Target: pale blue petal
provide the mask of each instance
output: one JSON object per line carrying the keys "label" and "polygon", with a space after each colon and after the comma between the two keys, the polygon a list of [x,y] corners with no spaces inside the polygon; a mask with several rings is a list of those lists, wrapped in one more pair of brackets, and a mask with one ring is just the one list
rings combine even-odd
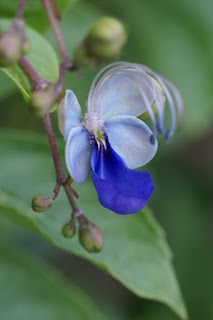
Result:
{"label": "pale blue petal", "polygon": [[90,159],[93,148],[93,144],[91,144],[90,137],[89,133],[81,125],[70,130],[67,141],[65,155],[67,168],[71,177],[78,183],[81,183],[85,181],[89,175],[91,168]]}
{"label": "pale blue petal", "polygon": [[66,142],[68,135],[71,129],[76,126],[79,126],[81,122],[81,108],[77,99],[77,98],[74,93],[70,90],[66,90],[66,94],[64,98],[60,103],[58,107],[58,120],[59,128],[61,132],[64,136]]}
{"label": "pale blue petal", "polygon": [[[103,96],[101,98],[100,104],[102,104],[102,116],[103,120],[106,120],[113,116],[120,115],[125,115],[138,116],[147,111],[147,104],[151,104],[153,100],[153,93],[152,88],[148,87],[148,80],[146,78],[147,76],[139,75],[138,76],[136,72],[128,70],[120,74],[117,74],[110,79],[106,85]],[[99,105],[99,101],[97,104]]]}
{"label": "pale blue petal", "polygon": [[125,162],[127,166],[132,169],[140,167],[148,163],[154,156],[157,150],[157,141],[152,132],[146,124],[141,120],[135,117],[131,116],[115,116],[108,120],[105,125],[105,132],[108,138],[109,143],[114,150]]}

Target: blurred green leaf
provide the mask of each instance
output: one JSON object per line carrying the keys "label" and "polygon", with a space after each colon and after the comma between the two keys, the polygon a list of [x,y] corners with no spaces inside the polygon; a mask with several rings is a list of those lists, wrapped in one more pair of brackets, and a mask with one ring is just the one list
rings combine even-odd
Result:
{"label": "blurred green leaf", "polygon": [[[26,8],[24,12],[24,18],[27,24],[28,24],[40,32],[44,32],[48,29],[49,25],[49,22],[43,5],[41,1],[37,0],[33,0],[35,1],[28,1]],[[15,1],[1,0],[0,5],[0,18],[13,18],[16,12],[18,5],[19,1]],[[59,0],[55,2],[59,4],[58,5],[62,14],[74,3],[77,1],[75,0]]]}
{"label": "blurred green leaf", "polygon": [[104,319],[90,299],[77,288],[68,284],[53,270],[42,262],[23,253],[13,246],[0,241],[0,281],[1,285],[0,298],[0,318],[6,320],[21,320],[30,319],[34,320],[41,319],[49,320],[68,319],[83,320]]}
{"label": "blurred green leaf", "polygon": [[[213,319],[213,306],[212,301],[213,275],[212,271],[213,265],[212,242],[213,244],[213,223],[212,214],[213,210],[212,181],[213,174],[212,161],[213,156],[211,147],[212,135],[204,135],[201,140],[190,141],[190,143],[181,150],[177,151],[177,149],[168,157],[160,157],[152,168],[152,175],[156,184],[156,192],[153,200],[152,205],[158,212],[159,217],[168,231],[169,237],[176,259],[176,266],[186,301],[189,314],[189,319],[197,320],[204,319],[209,320]],[[166,315],[156,311],[156,319],[167,319]],[[146,318],[142,308],[141,312],[142,316]],[[161,200],[166,198],[166,202]],[[174,318],[168,317],[169,320]],[[197,289],[199,290],[195,290],[195,284]]]}
{"label": "blurred green leaf", "polygon": [[9,95],[16,91],[16,87],[15,85],[10,79],[7,75],[1,72],[0,75],[0,98],[1,100],[5,98]]}
{"label": "blurred green leaf", "polygon": [[[64,16],[60,24],[60,28],[62,32],[64,41],[65,41],[68,50],[71,56],[74,54],[74,50],[80,45],[87,35],[90,29],[100,17],[104,15],[104,12],[91,4],[80,1],[73,6],[72,9],[67,12]],[[49,41],[50,40],[53,46],[57,47],[55,42],[54,35],[50,29],[47,35]]]}
{"label": "blurred green leaf", "polygon": [[[28,60],[36,70],[40,76],[54,83],[57,81],[59,73],[59,65],[57,56],[55,52],[46,39],[41,36],[38,32],[34,30],[27,26],[26,33],[28,38],[30,42],[31,47],[30,51],[25,55]],[[13,80],[20,90],[26,100],[28,100],[32,89],[30,79],[26,73],[18,63],[13,66],[5,67],[0,69],[4,72]],[[0,20],[0,31],[6,31],[10,24],[10,21],[6,20]]]}
{"label": "blurred green leaf", "polygon": [[105,232],[105,243],[103,251],[98,254],[88,254],[79,244],[76,237],[71,240],[65,239],[61,233],[61,228],[69,219],[70,208],[64,194],[60,194],[59,198],[51,209],[44,214],[36,214],[30,208],[31,198],[37,193],[50,194],[55,182],[51,157],[45,140],[36,135],[12,133],[2,133],[0,142],[1,154],[0,162],[2,173],[0,179],[0,186],[2,190],[0,194],[0,206],[6,215],[17,222],[37,231],[57,246],[84,258],[104,269],[129,289],[139,296],[160,301],[171,307],[182,319],[186,319],[186,312],[172,265],[170,251],[166,242],[164,233],[153,217],[148,207],[138,214],[127,216],[119,216],[103,208],[98,202],[97,195],[90,181],[76,187],[81,197],[79,205],[83,212]]}
{"label": "blurred green leaf", "polygon": [[[120,301],[120,295],[116,296],[114,288],[120,288],[121,292],[121,299],[123,296],[122,292],[126,293],[129,298],[130,295],[134,299],[140,300],[130,293],[127,293],[125,288],[122,288],[117,281],[109,278],[108,274],[101,270],[98,270],[87,262],[57,248],[38,234],[16,223],[5,215],[0,213],[0,239],[3,239],[4,243],[9,244],[11,248],[18,248],[25,252],[24,253],[39,259],[38,263],[42,258],[42,261],[47,263],[49,267],[51,267],[66,278],[67,285],[74,285],[87,295],[96,307],[96,315],[99,310],[104,315],[104,319],[117,320],[129,320],[125,310],[123,310],[123,305],[122,298]],[[164,305],[159,302],[159,305],[164,306],[167,311],[173,314],[175,314]],[[148,301],[151,303],[158,304],[154,302]],[[11,282],[8,286],[12,286]],[[96,279],[94,280],[94,274]],[[96,319],[99,320],[98,316]]]}

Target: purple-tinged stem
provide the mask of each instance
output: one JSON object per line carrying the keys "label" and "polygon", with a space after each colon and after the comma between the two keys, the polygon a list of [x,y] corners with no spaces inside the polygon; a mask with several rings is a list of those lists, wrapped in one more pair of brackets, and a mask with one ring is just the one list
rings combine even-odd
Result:
{"label": "purple-tinged stem", "polygon": [[46,80],[41,77],[40,76],[36,71],[31,64],[26,58],[22,56],[19,60],[19,62],[21,65],[25,70],[29,76],[31,80],[33,85],[33,89],[36,90],[41,89],[48,86],[50,83]]}
{"label": "purple-tinged stem", "polygon": [[63,63],[66,64],[66,69],[70,68],[73,66],[73,62],[72,61],[69,57],[62,35],[56,20],[51,4],[49,0],[42,0],[44,6],[51,24],[55,37],[56,41],[60,51],[61,55],[63,59]]}
{"label": "purple-tinged stem", "polygon": [[70,180],[65,178],[67,177],[66,176],[63,170],[58,150],[56,143],[54,134],[49,113],[46,113],[45,117],[44,118],[44,122],[47,134],[54,163],[56,174],[58,184],[57,184],[55,192],[57,198],[60,186],[63,185],[65,191],[71,206],[73,210],[72,216],[76,216],[75,215],[79,210],[77,206],[73,197],[72,190],[71,186],[69,184]]}
{"label": "purple-tinged stem", "polygon": [[[68,199],[73,211],[71,216],[72,224],[76,223],[75,222],[75,215],[79,213],[80,211],[75,202],[73,195],[78,198],[78,193],[69,185],[72,181],[70,177],[66,178],[61,162],[55,138],[50,117],[49,113],[46,113],[44,117],[44,122],[47,134],[55,168],[57,181],[57,184],[54,190],[54,195],[53,199],[55,200],[57,197],[61,186],[63,186]],[[68,68],[72,67],[72,62],[69,58],[59,29],[50,4],[49,0],[42,0],[47,12],[55,34],[57,42],[59,46],[63,58],[63,62],[62,62],[58,81],[55,87],[56,94],[58,93],[66,71]],[[20,63],[27,73],[32,81],[34,90],[42,89],[50,84],[48,81],[39,76],[39,75],[27,59],[22,56],[19,61]],[[83,215],[83,213],[80,214]]]}
{"label": "purple-tinged stem", "polygon": [[[55,138],[53,130],[49,113],[46,113],[44,117],[44,122],[49,142],[52,155],[56,173],[57,184],[54,190],[54,195],[53,199],[55,200],[57,198],[61,185],[63,185],[65,191],[69,201],[73,210],[72,215],[73,219],[75,218],[75,214],[80,211],[79,210],[73,198],[73,193],[78,199],[78,195],[74,189],[69,184],[73,181],[68,177],[67,179],[63,170]],[[27,59],[22,56],[19,61],[22,66],[25,70],[29,76],[35,88],[41,88],[44,84],[47,85],[47,81],[39,76],[39,75]]]}
{"label": "purple-tinged stem", "polygon": [[59,78],[58,81],[57,85],[59,86],[62,84],[67,68],[68,64],[67,66],[66,61],[64,64],[62,61],[60,68]]}
{"label": "purple-tinged stem", "polygon": [[63,171],[60,159],[59,154],[57,147],[53,130],[49,113],[46,113],[44,119],[45,126],[47,133],[50,146],[54,163],[56,172],[57,180],[57,182],[61,184],[66,181],[66,177]]}
{"label": "purple-tinged stem", "polygon": [[74,216],[80,211],[76,204],[74,199],[72,193],[70,185],[63,184],[64,189],[70,204],[73,210],[72,215],[72,217],[76,217]]}
{"label": "purple-tinged stem", "polygon": [[20,19],[22,19],[23,14],[25,7],[25,6],[28,1],[29,0],[20,0],[18,8],[16,14],[15,18]]}

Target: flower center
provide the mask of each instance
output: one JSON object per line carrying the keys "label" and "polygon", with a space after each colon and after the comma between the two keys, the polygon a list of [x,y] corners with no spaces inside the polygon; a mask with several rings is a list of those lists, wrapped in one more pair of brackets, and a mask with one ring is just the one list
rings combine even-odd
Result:
{"label": "flower center", "polygon": [[100,142],[102,142],[105,150],[107,149],[107,146],[104,135],[102,130],[98,130],[95,134],[95,138],[98,146],[98,150],[100,150]]}

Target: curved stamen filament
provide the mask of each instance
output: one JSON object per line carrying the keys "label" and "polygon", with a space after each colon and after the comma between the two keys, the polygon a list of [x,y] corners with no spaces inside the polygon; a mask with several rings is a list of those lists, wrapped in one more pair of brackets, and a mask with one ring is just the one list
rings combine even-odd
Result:
{"label": "curved stamen filament", "polygon": [[[179,121],[182,117],[183,111],[182,99],[176,87],[166,79],[153,71],[149,68],[143,65],[124,62],[116,62],[109,65],[102,69],[96,76],[91,86],[88,98],[88,120],[90,128],[95,131],[101,130],[103,124],[102,121],[102,112],[104,100],[104,97],[107,86],[113,77],[117,75],[125,76],[133,81],[134,85],[138,87],[141,97],[150,116],[153,125],[154,135],[156,136],[157,131],[165,136],[166,140],[170,139],[174,132],[176,124],[176,113],[174,100],[170,92],[170,89],[174,97],[177,105],[179,117]],[[164,119],[165,108],[164,93],[168,102],[171,114],[171,122],[170,129],[166,131]],[[153,103],[155,102],[158,115],[158,125],[156,124],[156,120],[149,98],[149,93],[151,94]]]}
{"label": "curved stamen filament", "polygon": [[[165,132],[164,115],[164,97],[162,92],[155,80],[151,78],[149,79],[148,77],[148,86],[151,91],[150,86],[153,88],[153,96],[154,96],[153,100],[156,104],[158,116],[158,120],[159,122],[157,127],[157,131],[161,133],[163,133]],[[139,72],[143,74],[147,74],[140,65],[136,64],[136,68]],[[152,81],[149,81],[150,80]]]}
{"label": "curved stamen filament", "polygon": [[[99,89],[101,85],[102,86],[105,81],[107,76],[110,74],[110,75],[119,68],[123,69],[122,65],[131,65],[125,62],[114,62],[105,67],[101,70],[98,73],[94,79],[91,86],[88,97],[87,104],[87,108],[88,120],[90,124],[91,127],[93,128],[97,127],[97,124],[95,124],[94,118],[97,118],[99,114],[100,116],[100,110],[97,114],[95,109],[99,110],[99,106],[98,108],[96,108],[97,102],[98,101],[94,98],[98,96]],[[102,74],[104,74],[102,78],[101,78],[99,82],[98,81]],[[107,72],[105,70],[109,69]]]}
{"label": "curved stamen filament", "polygon": [[156,78],[156,79],[159,83],[163,89],[165,93],[170,108],[171,116],[171,124],[170,129],[166,132],[165,137],[166,140],[169,141],[174,133],[176,125],[176,117],[175,106],[173,98],[164,82],[164,78],[162,77],[158,74],[153,71],[149,68],[145,66],[143,66],[147,71],[149,73]]}
{"label": "curved stamen filament", "polygon": [[180,94],[177,88],[167,79],[163,77],[162,78],[167,85],[169,87],[173,94],[175,98],[178,111],[178,119],[180,123],[182,122],[183,118],[183,102]]}
{"label": "curved stamen filament", "polygon": [[[103,93],[107,85],[111,79],[115,75],[121,74],[134,81],[134,85],[137,85],[143,100],[144,100],[147,109],[150,115],[151,120],[153,124],[154,134],[156,136],[157,127],[155,118],[153,110],[152,110],[150,102],[146,94],[138,83],[137,78],[140,77],[139,80],[143,82],[153,97],[153,101],[156,101],[156,106],[158,110],[159,121],[161,124],[161,130],[164,130],[163,115],[162,110],[164,106],[164,100],[163,95],[159,87],[145,72],[140,69],[136,68],[131,64],[125,64],[125,70],[123,65],[118,67],[114,68],[113,67],[114,71],[109,70],[104,76],[105,78],[104,80],[99,82],[95,90],[95,94],[97,98],[94,99],[98,102],[99,111],[101,109],[101,105],[102,101],[97,100],[100,95],[100,89],[102,93]],[[133,73],[135,71],[138,73]]]}

